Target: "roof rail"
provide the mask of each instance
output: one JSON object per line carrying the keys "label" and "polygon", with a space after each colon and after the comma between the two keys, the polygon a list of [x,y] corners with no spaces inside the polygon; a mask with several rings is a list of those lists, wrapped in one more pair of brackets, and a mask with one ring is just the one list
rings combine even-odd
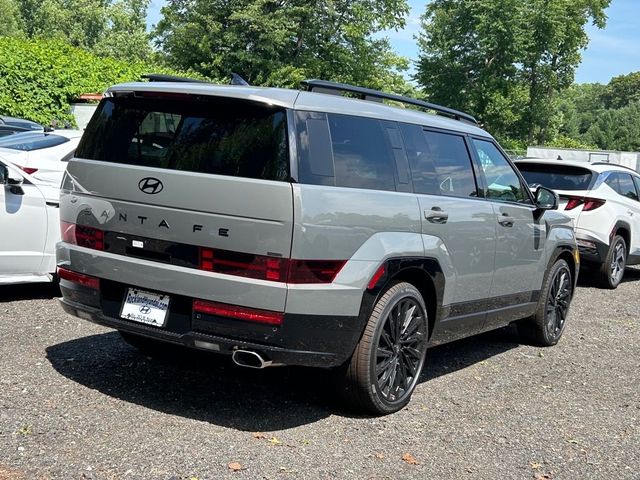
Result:
{"label": "roof rail", "polygon": [[605,165],[623,168],[632,171],[636,173],[638,173],[638,171],[630,167],[624,165],[608,162],[601,161],[597,162],[588,162],[592,165]]}
{"label": "roof rail", "polygon": [[141,76],[142,79],[146,79],[150,82],[174,82],[197,83],[211,83],[204,80],[194,79],[183,77],[171,75],[161,74],[146,74]]}
{"label": "roof rail", "polygon": [[474,125],[478,125],[477,121],[472,115],[446,107],[431,103],[403,96],[381,92],[376,90],[339,83],[314,79],[301,81],[301,85],[305,87],[312,92],[333,93],[329,91],[352,93],[357,95],[359,99],[375,101],[389,100],[434,111],[439,114],[470,123]]}

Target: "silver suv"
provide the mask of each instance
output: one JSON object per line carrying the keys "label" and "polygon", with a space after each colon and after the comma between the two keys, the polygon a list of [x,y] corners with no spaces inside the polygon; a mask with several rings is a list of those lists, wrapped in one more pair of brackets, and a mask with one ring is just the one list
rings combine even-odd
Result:
{"label": "silver suv", "polygon": [[[422,372],[427,347],[517,322],[526,338],[541,345],[555,345],[563,332],[580,262],[570,219],[553,211],[559,201],[553,192],[542,187],[533,194],[499,146],[469,115],[425,102],[346,85],[314,80],[305,82],[306,91],[172,82],[131,83],[110,88],[96,111],[67,170],[61,193],[62,242],[57,245],[58,265],[63,308],[71,314],[119,330],[126,341],[141,349],[157,348],[163,341],[232,356],[237,365],[258,368],[283,364],[336,368],[340,392],[361,410],[384,415],[406,406]],[[383,100],[409,105],[412,109],[385,105]],[[423,113],[416,108],[435,111],[438,115]]]}

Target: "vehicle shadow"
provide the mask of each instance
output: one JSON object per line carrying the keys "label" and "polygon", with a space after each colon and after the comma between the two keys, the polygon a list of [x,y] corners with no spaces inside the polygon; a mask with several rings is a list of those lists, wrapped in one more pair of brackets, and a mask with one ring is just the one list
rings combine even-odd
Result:
{"label": "vehicle shadow", "polygon": [[62,296],[57,283],[28,283],[30,284],[0,285],[0,303],[23,300],[44,299],[50,299]]}
{"label": "vehicle shadow", "polygon": [[[314,422],[334,414],[351,417],[363,417],[343,408],[336,397],[333,372],[320,369],[285,367],[256,370],[237,367],[227,357],[170,347],[162,356],[147,357],[126,344],[116,331],[81,338],[51,346],[46,349],[47,358],[57,372],[75,382],[115,398],[167,413],[244,431],[263,432],[287,429]],[[457,371],[518,346],[508,328],[431,349],[428,354],[426,371],[419,380],[422,382]]]}
{"label": "vehicle shadow", "polygon": [[[605,288],[600,285],[597,271],[593,270],[587,270],[585,271],[581,271],[578,280],[578,287],[593,288]],[[640,268],[634,266],[626,268],[621,283],[634,282],[640,280]]]}

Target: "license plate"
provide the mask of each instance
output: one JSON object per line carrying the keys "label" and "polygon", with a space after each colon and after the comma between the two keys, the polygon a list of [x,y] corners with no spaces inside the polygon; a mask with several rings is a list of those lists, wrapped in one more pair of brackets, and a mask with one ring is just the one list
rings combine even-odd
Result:
{"label": "license plate", "polygon": [[120,315],[121,318],[149,325],[161,327],[165,325],[170,299],[168,295],[154,293],[134,288],[129,288],[125,297]]}

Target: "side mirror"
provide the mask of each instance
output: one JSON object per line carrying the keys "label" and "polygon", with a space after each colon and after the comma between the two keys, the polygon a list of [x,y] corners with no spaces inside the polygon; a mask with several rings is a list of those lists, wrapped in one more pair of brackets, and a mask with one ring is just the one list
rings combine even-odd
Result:
{"label": "side mirror", "polygon": [[557,210],[559,203],[559,197],[557,193],[550,189],[543,186],[539,186],[535,191],[535,195],[536,205],[539,210]]}
{"label": "side mirror", "polygon": [[16,195],[24,195],[24,190],[22,189],[22,185],[24,180],[23,177],[19,176],[12,175],[12,174],[6,165],[0,164],[0,184],[4,185],[12,193]]}

